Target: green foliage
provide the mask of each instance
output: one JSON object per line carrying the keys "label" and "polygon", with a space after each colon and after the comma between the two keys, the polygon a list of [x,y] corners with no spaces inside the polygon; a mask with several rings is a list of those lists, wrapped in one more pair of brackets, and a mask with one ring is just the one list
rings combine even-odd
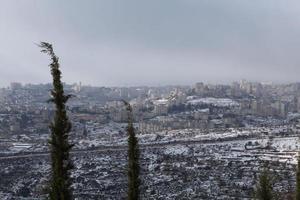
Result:
{"label": "green foliage", "polygon": [[296,200],[300,200],[300,155],[298,155],[298,162],[296,176]]}
{"label": "green foliage", "polygon": [[259,178],[259,180],[256,191],[256,199],[261,200],[271,200],[275,199],[275,195],[273,190],[273,186],[272,182],[271,177],[268,170],[265,168],[261,174]]}
{"label": "green foliage", "polygon": [[139,176],[140,169],[139,164],[139,150],[137,137],[136,137],[134,128],[133,124],[133,120],[132,109],[130,105],[130,104],[125,101],[123,101],[127,109],[128,113],[128,124],[127,128],[128,138],[128,195],[127,199],[130,200],[138,200],[139,198],[139,187],[140,183]]}
{"label": "green foliage", "polygon": [[44,42],[40,42],[42,43],[38,46],[42,48],[41,52],[48,54],[51,58],[50,68],[53,79],[53,89],[51,92],[51,98],[49,101],[54,103],[56,108],[53,122],[50,125],[51,134],[49,142],[51,155],[51,176],[49,192],[49,196],[51,200],[68,200],[73,199],[72,194],[71,185],[70,170],[73,169],[73,165],[70,159],[69,153],[73,145],[69,143],[69,133],[71,130],[71,124],[68,118],[66,110],[66,103],[71,96],[69,95],[65,95],[63,85],[61,81],[61,73],[59,64],[58,59],[54,52],[51,44]]}

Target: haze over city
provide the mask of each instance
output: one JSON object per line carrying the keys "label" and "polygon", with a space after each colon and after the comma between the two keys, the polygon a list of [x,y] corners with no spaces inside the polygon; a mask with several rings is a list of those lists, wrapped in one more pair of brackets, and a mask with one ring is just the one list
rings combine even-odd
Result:
{"label": "haze over city", "polygon": [[295,0],[229,0],[223,1],[201,0],[5,0],[0,1],[0,200],[125,200],[300,200],[300,55],[300,2]]}
{"label": "haze over city", "polygon": [[0,86],[8,86],[10,82],[35,83],[46,83],[51,81],[45,56],[40,54],[40,49],[35,45],[41,41],[47,41],[53,44],[60,58],[63,74],[63,81],[70,83],[82,81],[83,83],[98,86],[118,86],[184,84],[192,84],[196,82],[227,83],[242,79],[280,83],[297,82],[300,71],[299,63],[300,41],[300,19],[299,14],[300,2],[295,0],[283,1],[264,0],[244,1],[236,0],[220,1],[202,0],[171,0],[163,1],[155,0],[149,1],[131,0],[127,1],[117,0],[106,1],[102,0],[78,1],[40,1],[36,0],[22,1],[13,0],[1,2],[0,11]]}

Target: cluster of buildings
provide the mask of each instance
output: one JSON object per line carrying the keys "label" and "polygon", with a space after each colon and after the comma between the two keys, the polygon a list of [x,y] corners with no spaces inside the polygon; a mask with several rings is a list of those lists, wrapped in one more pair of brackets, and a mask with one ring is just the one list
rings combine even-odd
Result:
{"label": "cluster of buildings", "polygon": [[[279,125],[297,121],[300,114],[300,83],[280,85],[242,81],[227,85],[216,85],[197,83],[193,86],[138,87],[132,87],[128,88],[83,86],[81,83],[69,85],[65,84],[65,91],[75,95],[68,103],[69,116],[74,123],[74,134],[86,133],[86,123],[95,124],[95,126],[112,122],[121,123],[126,122],[128,114],[122,100],[126,100],[132,105],[134,118],[139,131],[143,133],[151,133],[156,131],[191,128],[210,130],[208,129],[239,127],[271,125]],[[48,134],[48,125],[53,116],[53,105],[47,102],[51,88],[51,84],[41,84],[37,85],[16,83],[12,83],[10,87],[0,89],[0,137],[12,138],[24,136]]]}
{"label": "cluster of buildings", "polygon": [[[283,194],[288,193],[293,189],[295,156],[300,146],[296,141],[299,133],[300,105],[300,83],[276,84],[241,81],[228,85],[217,85],[198,83],[193,86],[133,87],[99,87],[85,86],[80,83],[70,85],[65,84],[65,92],[75,95],[68,103],[68,114],[73,126],[70,139],[76,144],[76,152],[74,156],[76,169],[74,173],[76,193],[79,198],[112,199],[117,196],[121,199],[126,195],[126,176],[124,169],[126,165],[126,152],[122,147],[127,143],[125,131],[128,114],[122,100],[128,101],[132,106],[135,125],[140,143],[147,146],[142,152],[142,193],[144,198],[155,199],[232,199],[251,198],[258,173],[266,160],[270,161],[274,171],[281,171],[276,190]],[[44,184],[44,176],[49,169],[49,159],[42,153],[47,151],[47,140],[49,136],[48,126],[54,115],[54,106],[47,102],[50,96],[51,84],[34,85],[30,84],[12,83],[10,87],[0,89],[0,165],[1,169],[0,196],[37,198],[42,195],[42,189],[35,186]],[[120,150],[92,151],[106,147],[118,146]],[[17,157],[26,153],[39,156],[37,160],[32,157]],[[17,156],[13,160],[9,155]]]}
{"label": "cluster of buildings", "polygon": [[[243,132],[231,130],[232,138],[223,142],[217,139],[218,135],[223,133],[206,133],[202,134],[186,130],[186,137],[184,132],[178,135],[174,131],[162,134],[161,138],[154,141],[161,142],[158,146],[154,143],[146,148],[141,149],[140,161],[141,169],[141,183],[140,190],[142,199],[252,199],[259,175],[266,165],[270,166],[270,170],[276,179],[274,179],[276,192],[280,195],[280,199],[285,199],[287,195],[293,193],[295,186],[295,180],[297,148],[300,144],[295,138],[295,134],[283,137],[287,130],[279,129],[263,129],[259,130],[275,137],[271,140],[268,136],[259,137],[259,131],[252,130],[246,133],[250,137],[242,139],[237,136]],[[126,199],[127,187],[126,160],[126,149],[117,149],[107,151],[78,151],[71,155],[76,169],[72,173],[75,197],[79,199]],[[10,158],[0,157],[1,176],[0,187],[0,198],[5,199],[35,199],[41,199],[46,196],[43,188],[47,183],[47,176],[50,169],[49,157],[45,155],[33,155],[33,157],[25,156]],[[203,137],[203,141],[193,142],[199,136]],[[254,149],[254,145],[262,147]],[[149,140],[144,142],[149,144]]]}

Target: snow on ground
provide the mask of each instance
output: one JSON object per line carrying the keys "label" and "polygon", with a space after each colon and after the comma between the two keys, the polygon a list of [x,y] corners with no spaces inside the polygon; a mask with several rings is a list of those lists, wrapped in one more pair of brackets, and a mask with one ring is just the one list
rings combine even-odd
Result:
{"label": "snow on ground", "polygon": [[230,107],[239,106],[239,103],[231,99],[225,98],[214,98],[211,97],[207,98],[201,98],[189,100],[187,103],[190,104],[195,105],[200,104],[204,104],[211,105],[219,107]]}
{"label": "snow on ground", "polygon": [[171,146],[167,147],[165,151],[164,152],[165,154],[170,155],[187,155],[189,151],[189,148],[187,146],[181,145],[174,145],[176,146]]}

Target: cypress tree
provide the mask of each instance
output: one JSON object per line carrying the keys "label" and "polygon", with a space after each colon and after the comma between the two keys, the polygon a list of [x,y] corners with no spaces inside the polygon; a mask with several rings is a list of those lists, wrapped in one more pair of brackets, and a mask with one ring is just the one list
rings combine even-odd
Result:
{"label": "cypress tree", "polygon": [[127,199],[130,200],[138,200],[139,198],[139,187],[140,183],[139,176],[140,169],[139,164],[139,149],[137,137],[136,137],[134,128],[133,123],[133,118],[132,109],[131,105],[127,102],[123,101],[126,107],[128,114],[128,124],[127,128],[128,140],[128,190]]}
{"label": "cypress tree", "polygon": [[265,168],[261,174],[259,178],[259,180],[256,191],[256,199],[261,200],[270,200],[275,199],[275,197],[274,193],[271,179],[269,173],[269,171]]}
{"label": "cypress tree", "polygon": [[296,200],[300,200],[300,156],[298,152],[298,162],[296,176]]}
{"label": "cypress tree", "polygon": [[51,135],[49,141],[50,150],[51,158],[51,175],[49,193],[49,198],[52,200],[68,200],[73,199],[71,185],[70,170],[73,169],[73,165],[70,159],[70,151],[73,146],[74,145],[69,143],[69,133],[71,130],[71,124],[68,118],[66,110],[66,103],[71,96],[72,95],[65,95],[63,85],[61,81],[61,74],[59,62],[59,58],[54,54],[53,48],[51,44],[45,42],[41,42],[39,46],[42,48],[41,52],[48,54],[51,58],[50,68],[53,79],[53,88],[51,91],[51,98],[49,101],[55,103],[55,114],[53,122],[52,121],[50,125]]}

